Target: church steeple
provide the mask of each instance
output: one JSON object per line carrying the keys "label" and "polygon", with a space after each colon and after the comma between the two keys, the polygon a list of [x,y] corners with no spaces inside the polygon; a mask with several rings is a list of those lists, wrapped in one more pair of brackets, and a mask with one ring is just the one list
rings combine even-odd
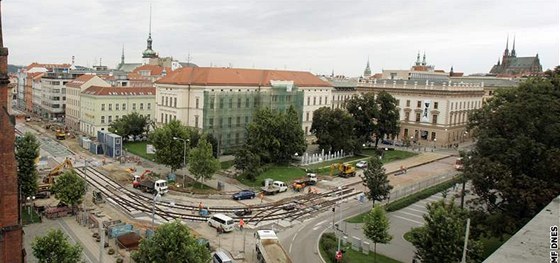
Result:
{"label": "church steeple", "polygon": [[504,51],[504,56],[507,56],[505,57],[509,56],[509,48],[508,50],[509,46],[509,34],[508,34],[506,42],[506,47]]}
{"label": "church steeple", "polygon": [[512,57],[516,57],[515,44],[515,36],[514,34],[513,44],[511,54]]}
{"label": "church steeple", "polygon": [[125,62],[124,46],[124,43],[122,47],[121,61],[121,65],[123,65]]}
{"label": "church steeple", "polygon": [[427,64],[426,60],[426,56],[425,51],[423,55],[422,66],[426,66]]}
{"label": "church steeple", "polygon": [[147,41],[147,48],[143,53],[143,54],[142,58],[147,59],[153,58],[157,58],[157,54],[156,53],[152,48],[151,26],[152,12],[152,7],[150,3],[150,8],[149,27],[149,35]]}
{"label": "church steeple", "polygon": [[418,51],[417,55],[417,59],[415,63],[416,66],[420,66],[421,65],[420,58],[420,51]]}
{"label": "church steeple", "polygon": [[369,77],[371,76],[371,72],[370,65],[369,56],[368,58],[366,67],[364,71],[364,77]]}

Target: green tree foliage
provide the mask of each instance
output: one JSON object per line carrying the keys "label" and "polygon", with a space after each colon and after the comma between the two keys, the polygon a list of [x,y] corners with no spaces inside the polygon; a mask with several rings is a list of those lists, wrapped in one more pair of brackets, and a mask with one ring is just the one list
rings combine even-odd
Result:
{"label": "green tree foliage", "polygon": [[375,252],[374,262],[376,262],[376,247],[377,243],[385,244],[392,240],[392,236],[388,232],[390,227],[388,218],[384,209],[381,205],[377,204],[373,208],[365,217],[363,228],[363,232],[366,237],[373,241],[374,245],[374,254]]}
{"label": "green tree foliage", "polygon": [[255,180],[258,175],[259,175],[261,171],[261,167],[260,156],[256,153],[250,150],[246,146],[242,147],[236,152],[234,162],[236,169],[242,170],[242,175],[251,180]]}
{"label": "green tree foliage", "polygon": [[386,135],[392,138],[399,134],[400,129],[399,124],[399,111],[397,108],[397,100],[391,95],[385,91],[382,91],[377,95],[376,102],[379,108],[378,113],[377,122],[377,126],[375,131],[376,137],[375,145],[377,147],[379,140],[385,137]]}
{"label": "green tree foliage", "polygon": [[560,87],[558,83],[552,84],[550,79],[529,79],[520,85],[517,89],[499,90],[491,100],[469,118],[469,128],[478,140],[474,148],[465,159],[465,176],[471,180],[477,197],[474,203],[487,221],[484,225],[494,235],[513,234],[560,193]]}
{"label": "green tree foliage", "polygon": [[149,121],[147,116],[142,116],[136,112],[131,113],[123,116],[117,120],[113,121],[109,126],[109,131],[119,135],[126,139],[130,135],[136,136],[143,134],[148,131],[148,127]]}
{"label": "green tree foliage", "polygon": [[[443,200],[427,204],[428,214],[424,215],[425,225],[419,228],[411,233],[411,240],[416,249],[416,258],[423,262],[444,263],[461,261],[464,243],[464,238],[466,227],[467,212],[456,206],[454,201],[447,203]],[[468,244],[467,262],[481,262],[482,248],[481,243],[470,238]]]}
{"label": "green tree foliage", "polygon": [[55,194],[55,198],[59,200],[63,203],[74,207],[82,202],[86,191],[86,184],[85,180],[80,177],[74,170],[69,170],[60,175],[56,179],[54,184],[52,187],[51,191]]}
{"label": "green tree foliage", "polygon": [[181,122],[177,120],[171,120],[168,124],[156,129],[149,134],[149,142],[154,145],[156,152],[155,157],[157,162],[170,167],[173,172],[182,167],[184,158],[184,142],[180,140],[173,140],[174,137],[190,141],[187,145],[187,155],[191,144],[196,140],[192,139],[194,136],[198,136],[197,132],[181,124]]}
{"label": "green tree foliage", "polygon": [[267,108],[259,109],[253,118],[253,122],[248,125],[248,131],[246,147],[259,155],[260,160],[263,164],[272,163],[287,163],[296,152],[300,154],[305,151],[306,147],[305,139],[297,113],[293,107],[290,107],[285,113],[281,112],[273,111]]}
{"label": "green tree foliage", "polygon": [[379,115],[374,93],[365,93],[360,96],[355,94],[351,99],[347,101],[346,107],[348,111],[353,117],[355,121],[354,130],[355,135],[358,139],[357,144],[359,150],[362,143],[372,142],[372,137],[374,133],[377,129],[377,122],[375,121]]}
{"label": "green tree foliage", "polygon": [[342,149],[346,152],[352,152],[356,144],[354,133],[353,135],[354,120],[348,112],[341,109],[332,109],[328,107],[323,107],[313,111],[313,122],[310,131],[317,137],[317,141],[321,150],[336,152]]}
{"label": "green tree foliage", "polygon": [[57,229],[55,230],[50,230],[46,235],[37,237],[35,239],[32,243],[32,248],[34,257],[37,258],[39,263],[73,263],[80,262],[82,249],[78,244],[71,245],[66,237],[61,230]]}
{"label": "green tree foliage", "polygon": [[204,245],[199,245],[187,227],[179,221],[163,224],[158,227],[153,237],[144,239],[140,243],[138,251],[132,253],[132,258],[135,262],[142,263],[162,262],[191,263],[206,263],[210,261],[210,253]]}
{"label": "green tree foliage", "polygon": [[32,133],[26,132],[23,136],[18,138],[15,143],[16,149],[16,153],[18,181],[21,187],[21,193],[23,197],[29,197],[35,195],[38,185],[37,181],[38,179],[38,174],[35,162],[39,155],[39,150],[40,144]]}
{"label": "green tree foliage", "polygon": [[375,205],[375,201],[381,201],[387,199],[390,195],[390,193],[393,188],[389,183],[387,176],[386,171],[380,159],[376,155],[368,160],[368,165],[366,169],[364,169],[364,174],[362,178],[363,184],[370,190],[366,194],[368,199],[372,200]]}
{"label": "green tree foliage", "polygon": [[218,160],[212,155],[212,145],[203,138],[199,140],[197,147],[191,150],[189,156],[190,165],[189,166],[189,170],[194,176],[196,180],[203,179],[201,180],[211,179],[213,174],[220,169],[220,164]]}

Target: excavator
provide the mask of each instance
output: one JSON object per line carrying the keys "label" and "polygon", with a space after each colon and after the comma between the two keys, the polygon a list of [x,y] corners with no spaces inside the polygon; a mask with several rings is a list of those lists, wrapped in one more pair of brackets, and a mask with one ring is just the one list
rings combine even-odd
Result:
{"label": "excavator", "polygon": [[[54,183],[55,177],[59,175],[63,172],[63,169],[72,169],[74,168],[72,163],[70,159],[66,158],[65,160],[50,171],[43,179],[43,183],[50,186]],[[39,185],[41,189],[41,186],[46,187],[43,185]]]}
{"label": "excavator", "polygon": [[356,171],[355,167],[350,164],[340,163],[336,163],[331,165],[331,176],[332,176],[334,171],[337,171],[337,175],[344,178],[353,177],[356,175]]}

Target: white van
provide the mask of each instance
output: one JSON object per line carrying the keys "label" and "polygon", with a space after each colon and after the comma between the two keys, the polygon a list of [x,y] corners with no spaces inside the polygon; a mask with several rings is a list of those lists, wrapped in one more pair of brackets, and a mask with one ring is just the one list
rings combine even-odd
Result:
{"label": "white van", "polygon": [[233,263],[233,261],[229,255],[222,251],[216,251],[212,256],[213,263]]}
{"label": "white van", "polygon": [[226,232],[230,232],[234,230],[234,224],[235,226],[234,220],[230,217],[223,214],[213,214],[208,220],[209,227],[210,226],[215,228],[222,227],[225,233]]}

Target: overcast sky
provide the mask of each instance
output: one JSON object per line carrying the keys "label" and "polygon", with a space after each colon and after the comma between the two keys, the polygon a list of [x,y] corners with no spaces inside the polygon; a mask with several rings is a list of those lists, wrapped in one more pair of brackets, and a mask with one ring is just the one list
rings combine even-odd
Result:
{"label": "overcast sky", "polygon": [[104,65],[115,66],[120,60],[122,46],[125,46],[126,62],[141,62],[141,53],[145,49],[148,32],[150,1],[153,9],[152,26],[153,48],[162,56],[171,56],[185,62],[189,53],[193,62],[200,66],[231,66],[235,67],[304,70],[319,74],[330,74],[333,69],[337,75],[357,76],[362,74],[369,56],[373,73],[385,69],[408,69],[414,62],[418,51],[426,53],[428,63],[447,71],[453,65],[455,70],[467,73],[487,72],[503,53],[507,35],[510,34],[510,48],[515,33],[517,56],[533,56],[538,53],[544,70],[559,64],[560,10],[558,0],[465,0],[461,1],[373,0],[203,0],[3,0],[2,5],[4,44],[10,49],[9,63],[23,65],[33,62],[50,63],[70,63],[73,54],[78,65],[90,66],[101,58]]}

